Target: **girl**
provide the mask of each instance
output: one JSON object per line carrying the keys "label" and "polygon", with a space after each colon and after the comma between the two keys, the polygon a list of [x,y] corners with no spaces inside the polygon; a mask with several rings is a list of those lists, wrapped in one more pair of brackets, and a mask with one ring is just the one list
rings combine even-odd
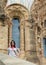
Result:
{"label": "girl", "polygon": [[17,47],[16,49],[16,44],[14,40],[12,40],[8,48],[8,55],[18,57],[19,55],[20,51]]}

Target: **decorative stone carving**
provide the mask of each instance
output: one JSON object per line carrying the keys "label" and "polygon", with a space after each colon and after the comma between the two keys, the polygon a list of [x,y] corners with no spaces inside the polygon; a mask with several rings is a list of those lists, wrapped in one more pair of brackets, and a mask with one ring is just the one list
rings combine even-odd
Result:
{"label": "decorative stone carving", "polygon": [[6,5],[7,0],[0,0],[0,20],[3,24],[4,26],[4,22],[6,17],[5,18],[5,13],[4,8]]}
{"label": "decorative stone carving", "polygon": [[6,5],[7,0],[0,0],[0,5],[3,9]]}

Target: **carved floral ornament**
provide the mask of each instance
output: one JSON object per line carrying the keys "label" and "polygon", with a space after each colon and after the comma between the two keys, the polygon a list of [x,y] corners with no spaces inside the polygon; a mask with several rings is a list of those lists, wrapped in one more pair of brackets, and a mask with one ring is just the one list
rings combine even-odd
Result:
{"label": "carved floral ornament", "polygon": [[[11,5],[5,8],[5,11],[8,16],[10,16],[10,18],[17,17],[24,18],[28,18],[29,14],[28,16],[28,10],[23,6],[19,4],[14,4],[12,5]],[[19,15],[18,16],[18,14],[19,14]]]}

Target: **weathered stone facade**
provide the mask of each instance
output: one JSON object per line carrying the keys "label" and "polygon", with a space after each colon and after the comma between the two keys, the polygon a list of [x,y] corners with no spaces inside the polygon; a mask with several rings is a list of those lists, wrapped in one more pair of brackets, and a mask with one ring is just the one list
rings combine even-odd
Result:
{"label": "weathered stone facade", "polygon": [[46,63],[46,58],[44,56],[43,41],[42,41],[45,36],[46,39],[46,25],[44,23],[46,19],[46,0],[34,0],[34,4],[33,2],[30,12],[29,11],[26,7],[20,4],[13,4],[8,6],[4,8],[4,12],[6,13],[3,13],[5,16],[4,24],[0,18],[0,52],[7,53],[7,49],[9,44],[12,39],[12,24],[13,26],[12,19],[15,18],[19,18],[20,22],[20,48],[21,52],[20,57],[21,58],[31,61],[37,63],[41,65],[45,65]]}
{"label": "weathered stone facade", "polygon": [[46,16],[46,0],[38,0],[34,1],[34,2],[31,8],[31,15],[34,20],[34,24],[35,32],[36,42],[36,46],[37,56],[39,60],[40,64],[41,65],[46,65],[46,58],[44,56],[44,50],[43,46],[44,46],[43,42],[43,38],[46,38],[46,22],[45,24]]}

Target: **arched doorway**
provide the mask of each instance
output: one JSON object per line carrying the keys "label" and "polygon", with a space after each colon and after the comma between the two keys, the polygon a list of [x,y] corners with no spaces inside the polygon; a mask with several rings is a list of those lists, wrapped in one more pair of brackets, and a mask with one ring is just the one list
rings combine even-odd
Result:
{"label": "arched doorway", "polygon": [[[21,51],[20,58],[25,58],[25,48],[27,48],[28,45],[27,43],[29,43],[29,39],[28,42],[27,41],[25,38],[27,38],[28,39],[28,33],[29,33],[26,28],[28,27],[28,17],[29,17],[29,12],[28,12],[28,9],[22,5],[20,4],[13,4],[13,5],[11,5],[6,8],[6,13],[7,13],[7,15],[10,19],[9,19],[11,21],[12,24],[11,23],[10,30],[9,31],[10,31],[10,34],[9,34],[9,41],[11,41],[12,39],[15,40],[16,44],[17,47],[20,47],[20,51]],[[18,26],[20,26],[20,29],[18,29]],[[27,34],[25,35],[26,32],[25,31],[27,31]],[[19,36],[21,37],[19,38]],[[17,28],[17,31],[16,31]],[[18,34],[18,35],[15,35]],[[18,18],[20,18],[18,19]],[[25,26],[25,25],[27,25]],[[26,37],[24,38],[24,37]],[[26,24],[27,23],[27,24]],[[29,29],[29,28],[28,28]],[[16,37],[15,36],[16,36]],[[27,37],[26,36],[27,36]],[[20,43],[19,43],[20,42]]]}
{"label": "arched doorway", "polygon": [[12,38],[16,43],[16,47],[20,48],[20,33],[19,29],[20,31],[19,26],[19,19],[17,18],[13,18],[12,21],[13,25],[12,26]]}

